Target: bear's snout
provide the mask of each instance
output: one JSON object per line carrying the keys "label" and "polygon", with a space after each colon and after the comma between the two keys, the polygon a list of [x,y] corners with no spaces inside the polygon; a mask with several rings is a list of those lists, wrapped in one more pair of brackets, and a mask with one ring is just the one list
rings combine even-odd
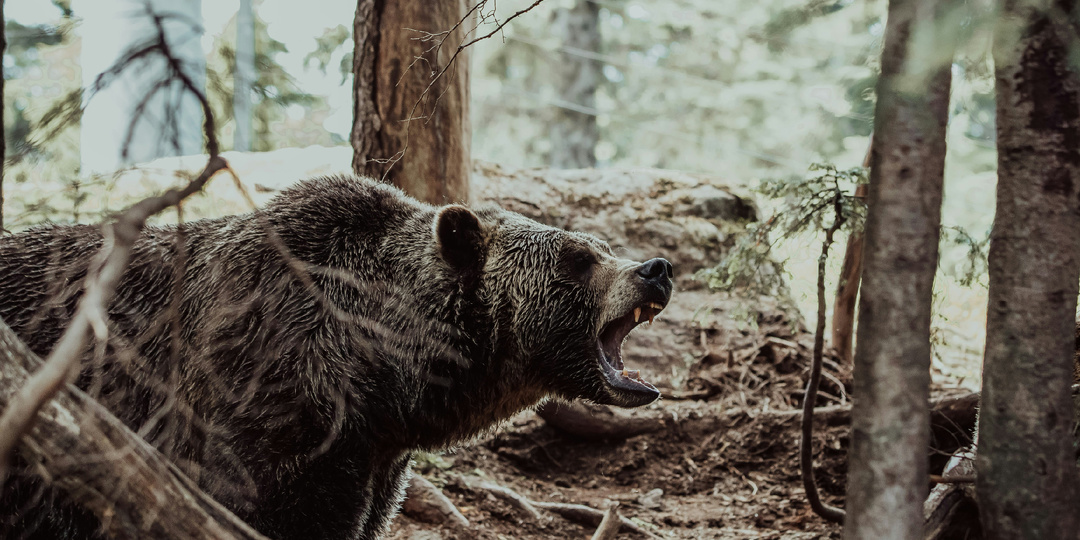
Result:
{"label": "bear's snout", "polygon": [[658,289],[663,295],[665,304],[672,291],[673,285],[673,268],[670,262],[662,258],[654,258],[641,264],[636,270],[636,274],[641,277],[647,287]]}

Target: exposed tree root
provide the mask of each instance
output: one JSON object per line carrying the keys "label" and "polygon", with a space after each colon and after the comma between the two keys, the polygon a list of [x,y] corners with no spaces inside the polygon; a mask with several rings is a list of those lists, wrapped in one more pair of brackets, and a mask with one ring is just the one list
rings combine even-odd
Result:
{"label": "exposed tree root", "polygon": [[406,490],[406,498],[402,506],[402,512],[412,518],[423,522],[437,524],[451,523],[463,527],[469,526],[469,522],[450,500],[439,489],[421,475],[414,474]]}

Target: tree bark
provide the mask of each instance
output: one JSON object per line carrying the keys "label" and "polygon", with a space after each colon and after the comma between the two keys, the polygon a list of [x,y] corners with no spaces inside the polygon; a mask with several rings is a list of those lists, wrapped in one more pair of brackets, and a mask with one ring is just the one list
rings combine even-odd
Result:
{"label": "tree bark", "polygon": [[[561,107],[556,109],[550,132],[551,144],[550,163],[553,168],[587,168],[596,166],[595,148],[599,138],[599,131],[595,116],[579,111]],[[591,0],[578,0],[573,8],[557,10],[553,21],[554,30],[562,39],[564,48],[587,53],[599,53],[601,45],[601,38],[599,22],[599,5]],[[597,60],[577,55],[567,55],[560,58],[557,68],[559,85],[559,98],[565,102],[595,109],[595,98],[601,75],[602,63]]]}
{"label": "tree bark", "polygon": [[471,0],[455,0],[439,2],[399,2],[384,0],[358,0],[354,23],[354,121],[351,136],[354,172],[390,182],[415,197],[436,204],[468,201],[468,176],[471,169],[470,144],[468,50],[459,49],[465,38],[465,31],[472,29]]}
{"label": "tree bark", "polygon": [[[66,493],[72,501],[91,511],[101,522],[106,534],[119,539],[157,538],[164,539],[266,539],[199,489],[194,482],[91,398],[69,385],[40,411],[32,428],[22,439],[17,451],[28,465],[27,472],[38,475]],[[18,389],[26,383],[32,369],[37,369],[43,362],[24,345],[7,325],[0,321],[0,410],[5,409]]]}
{"label": "tree bark", "polygon": [[945,148],[945,130],[951,81],[948,61],[932,63],[925,58],[909,56],[911,37],[933,35],[941,11],[934,0],[891,0],[876,105],[862,280],[857,349],[854,360],[854,403],[845,538],[921,539],[923,522],[922,505],[927,493],[928,465],[926,455],[930,431],[929,390],[931,298],[937,262]]}
{"label": "tree bark", "polygon": [[1076,538],[1080,525],[1077,470],[1072,445],[1073,410],[1070,397],[1076,304],[1080,277],[1080,147],[1080,82],[1071,63],[1075,35],[1068,18],[1077,5],[1075,0],[1052,3],[1005,0],[995,38],[994,53],[997,104],[998,178],[996,212],[989,254],[989,299],[977,460],[977,487],[981,519],[988,538]]}

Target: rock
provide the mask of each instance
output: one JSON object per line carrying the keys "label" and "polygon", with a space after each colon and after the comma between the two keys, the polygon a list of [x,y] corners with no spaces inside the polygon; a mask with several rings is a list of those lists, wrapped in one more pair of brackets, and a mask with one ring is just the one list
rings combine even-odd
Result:
{"label": "rock", "polygon": [[640,496],[636,501],[644,508],[650,510],[662,510],[661,498],[665,492],[660,488],[655,488]]}

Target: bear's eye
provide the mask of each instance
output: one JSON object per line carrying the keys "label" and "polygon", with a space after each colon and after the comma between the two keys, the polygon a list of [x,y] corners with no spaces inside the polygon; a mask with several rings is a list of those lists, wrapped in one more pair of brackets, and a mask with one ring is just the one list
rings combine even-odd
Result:
{"label": "bear's eye", "polygon": [[567,272],[571,277],[580,278],[586,277],[594,265],[598,263],[597,257],[591,251],[574,251],[569,256],[566,264]]}

